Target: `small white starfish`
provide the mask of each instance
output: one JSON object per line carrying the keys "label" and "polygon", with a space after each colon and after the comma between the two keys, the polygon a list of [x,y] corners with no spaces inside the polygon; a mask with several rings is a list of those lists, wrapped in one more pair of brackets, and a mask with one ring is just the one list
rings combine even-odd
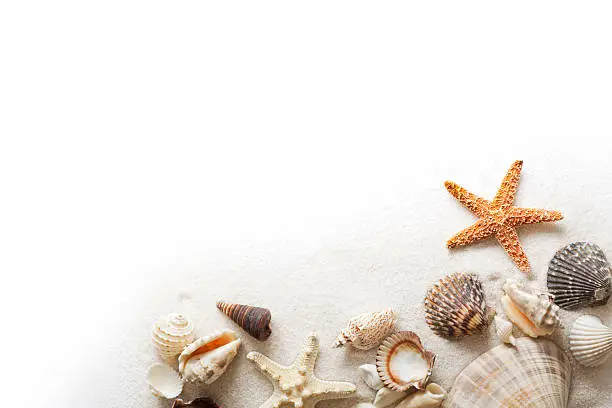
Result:
{"label": "small white starfish", "polygon": [[311,333],[306,340],[302,351],[291,366],[283,366],[279,364],[258,352],[250,352],[246,357],[255,363],[259,369],[272,383],[275,389],[271,397],[259,408],[278,408],[282,407],[309,408],[314,408],[317,403],[324,400],[347,398],[353,396],[356,391],[356,386],[348,382],[338,382],[319,380],[314,373],[314,368],[319,350],[319,343],[315,333]]}

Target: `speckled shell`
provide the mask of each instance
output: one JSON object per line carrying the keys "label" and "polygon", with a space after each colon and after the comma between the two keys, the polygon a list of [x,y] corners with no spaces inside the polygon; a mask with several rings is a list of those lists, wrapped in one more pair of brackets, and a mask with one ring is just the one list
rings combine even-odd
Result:
{"label": "speckled shell", "polygon": [[391,308],[387,308],[380,312],[365,313],[350,319],[349,323],[346,328],[342,330],[333,345],[335,347],[339,347],[347,343],[358,349],[364,350],[368,350],[377,346],[388,336],[395,331],[395,327],[397,320],[397,314]]}
{"label": "speckled shell", "polygon": [[178,355],[182,352],[187,345],[194,341],[195,337],[193,322],[187,317],[181,314],[175,313],[171,313],[159,318],[154,325],[152,333],[154,347],[160,356],[165,359],[169,359]]}
{"label": "speckled shell", "polygon": [[585,315],[580,317],[574,322],[570,331],[569,338],[570,350],[575,359],[582,365],[589,367],[594,367],[605,363],[612,353],[612,328],[605,326],[598,317],[591,315]]}
{"label": "speckled shell", "polygon": [[213,400],[207,397],[201,397],[193,400],[189,402],[186,402],[181,399],[176,399],[171,407],[174,408],[220,408]]}
{"label": "speckled shell", "polygon": [[465,368],[457,377],[443,405],[447,408],[473,408],[477,407],[496,408],[514,407],[519,408],[566,408],[571,384],[571,368],[570,361],[564,351],[551,341],[540,339],[536,340],[526,337],[516,340],[516,347],[500,345],[483,354]]}
{"label": "speckled shell", "polygon": [[168,365],[160,363],[155,363],[148,368],[146,376],[150,391],[155,396],[169,399],[177,397],[182,392],[183,382],[178,373]]}
{"label": "speckled shell", "polygon": [[184,380],[192,382],[199,381],[205,384],[210,384],[218,379],[226,370],[237,354],[241,341],[238,337],[235,332],[226,329],[205,337],[199,338],[188,346],[180,355],[178,359],[179,365],[179,372],[183,376]]}
{"label": "speckled shell", "polygon": [[376,365],[379,376],[385,387],[395,391],[406,391],[412,388],[423,389],[431,376],[436,357],[434,353],[425,350],[418,336],[414,332],[408,331],[403,331],[391,335],[385,339],[378,349],[376,360]]}
{"label": "speckled shell", "polygon": [[547,278],[548,291],[555,296],[555,303],[564,309],[568,309],[605,304],[611,296],[611,267],[600,247],[592,243],[586,242],[577,242],[568,245],[557,252],[550,262]]}
{"label": "speckled shell", "polygon": [[216,307],[229,317],[248,333],[255,338],[261,341],[264,341],[268,339],[272,332],[270,327],[271,317],[271,313],[269,309],[247,305],[235,304],[218,301]]}
{"label": "speckled shell", "polygon": [[475,275],[463,273],[454,273],[438,281],[429,289],[424,302],[426,321],[432,331],[441,336],[457,337],[474,334],[483,330],[488,324],[487,309],[484,292],[481,283]]}

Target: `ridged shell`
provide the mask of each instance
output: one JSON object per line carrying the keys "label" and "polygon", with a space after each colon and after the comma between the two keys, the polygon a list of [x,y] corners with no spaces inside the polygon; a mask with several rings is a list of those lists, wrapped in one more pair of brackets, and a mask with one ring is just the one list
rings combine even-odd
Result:
{"label": "ridged shell", "polygon": [[194,408],[220,408],[213,400],[207,397],[201,397],[193,400],[189,402],[186,402],[181,399],[176,399],[173,404],[171,408],[187,408],[185,407]]}
{"label": "ridged shell", "polygon": [[272,332],[270,327],[271,317],[271,313],[269,309],[247,305],[235,304],[218,301],[216,307],[229,317],[252,336],[261,341],[268,339]]}
{"label": "ridged shell", "polygon": [[431,375],[435,360],[435,354],[429,351],[425,350],[419,338],[414,332],[407,331],[403,331],[391,335],[385,339],[378,349],[376,360],[376,364],[380,379],[387,388],[397,391],[406,391],[411,388],[423,389]]}
{"label": "ridged shell", "polygon": [[548,290],[555,296],[555,301],[561,308],[568,309],[605,304],[611,296],[611,267],[600,247],[592,243],[586,242],[577,242],[568,245],[557,252],[550,262],[547,279]]}
{"label": "ridged shell", "polygon": [[502,297],[501,302],[508,319],[514,323],[526,334],[534,338],[539,336],[551,334],[560,323],[558,313],[560,308],[553,301],[554,297],[548,293],[544,293],[523,287],[521,284],[509,279],[504,284],[503,289],[505,294]]}
{"label": "ridged shell", "polygon": [[241,341],[238,337],[235,332],[226,329],[209,336],[204,337],[197,340],[190,344],[179,356],[179,372],[186,381],[200,381],[206,384],[210,384],[218,379],[226,370],[237,354]]}
{"label": "ridged shell", "polygon": [[446,397],[447,393],[442,387],[434,383],[429,383],[425,390],[418,391],[408,396],[397,405],[396,408],[434,408],[440,406]]}
{"label": "ridged shell", "polygon": [[496,332],[501,341],[508,344],[515,345],[517,341],[513,335],[513,324],[507,320],[502,318],[496,315],[494,319]]}
{"label": "ridged shell", "polygon": [[454,273],[436,282],[428,291],[425,301],[425,311],[426,321],[432,331],[441,336],[457,337],[474,334],[483,330],[488,324],[487,309],[484,292],[481,283],[475,275],[463,273]]}
{"label": "ridged shell", "polygon": [[332,347],[339,347],[350,342],[353,347],[363,350],[368,350],[377,346],[388,336],[395,331],[395,327],[397,320],[397,314],[391,308],[387,308],[380,312],[365,313],[351,319],[346,328],[342,330]]}
{"label": "ridged shell", "polygon": [[188,344],[194,341],[195,337],[193,322],[187,317],[181,314],[175,313],[171,313],[166,316],[160,317],[154,325],[152,333],[154,346],[158,353],[162,358],[167,359],[174,357],[180,354]]}
{"label": "ridged shell", "polygon": [[156,396],[171,399],[177,397],[182,391],[183,385],[183,381],[176,371],[167,365],[160,363],[152,364],[147,371],[146,377],[151,393]]}
{"label": "ridged shell", "polygon": [[605,326],[598,317],[591,315],[586,315],[578,318],[574,323],[570,331],[569,337],[570,349],[575,359],[582,365],[589,367],[593,367],[601,365],[609,358],[612,353],[612,328]]}
{"label": "ridged shell", "polygon": [[562,349],[551,341],[540,339],[536,340],[525,337],[517,339],[516,347],[500,345],[483,354],[467,366],[457,377],[442,407],[451,408],[505,408],[509,407],[524,408],[566,408],[571,384],[571,362]]}

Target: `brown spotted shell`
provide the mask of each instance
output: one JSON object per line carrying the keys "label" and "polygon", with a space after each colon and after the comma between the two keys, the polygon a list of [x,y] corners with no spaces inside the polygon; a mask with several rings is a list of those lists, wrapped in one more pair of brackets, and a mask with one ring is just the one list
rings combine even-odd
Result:
{"label": "brown spotted shell", "polygon": [[216,307],[229,317],[252,336],[261,341],[268,339],[272,332],[270,327],[271,317],[271,313],[269,309],[247,305],[227,303],[219,300]]}
{"label": "brown spotted shell", "polygon": [[475,275],[464,273],[454,273],[437,281],[428,291],[424,302],[426,321],[433,332],[440,336],[457,337],[474,334],[483,330],[488,324],[487,308],[481,283]]}

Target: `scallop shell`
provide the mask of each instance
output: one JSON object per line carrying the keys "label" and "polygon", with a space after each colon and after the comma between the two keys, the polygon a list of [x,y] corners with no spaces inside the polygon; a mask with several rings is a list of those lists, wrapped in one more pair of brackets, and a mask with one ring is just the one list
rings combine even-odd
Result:
{"label": "scallop shell", "polygon": [[518,283],[512,280],[507,280],[503,288],[505,293],[502,297],[501,301],[504,309],[509,320],[515,324],[526,334],[532,337],[537,337],[551,334],[560,323],[560,320],[558,315],[559,307],[553,303],[554,298],[552,295],[525,288]]}
{"label": "scallop shell", "polygon": [[384,387],[377,391],[373,404],[375,408],[387,408],[392,406],[403,399],[408,395],[406,392],[395,391],[385,387]]}
{"label": "scallop shell", "polygon": [[428,291],[425,301],[425,309],[426,321],[430,328],[438,335],[456,337],[473,334],[482,331],[488,324],[488,313],[482,284],[475,275],[463,273],[454,273],[436,282]]}
{"label": "scallop shell", "polygon": [[151,365],[147,371],[146,377],[151,393],[156,396],[171,399],[177,397],[182,392],[183,382],[181,378],[177,372],[166,364],[157,363],[152,365]]}
{"label": "scallop shell", "polygon": [[407,331],[404,331],[393,334],[383,341],[378,350],[376,358],[376,364],[379,375],[383,383],[386,387],[396,391],[406,391],[411,388],[423,389],[428,380],[431,375],[435,359],[435,354],[424,349],[419,338],[414,332]]}
{"label": "scallop shell", "polygon": [[187,407],[194,408],[220,408],[213,400],[207,397],[201,397],[193,400],[189,402],[186,402],[181,399],[176,399],[173,404],[171,408],[183,408]]}
{"label": "scallop shell", "polygon": [[435,383],[429,383],[425,390],[418,391],[408,396],[397,405],[396,408],[434,408],[440,406],[446,397],[447,393],[442,387]]}
{"label": "scallop shell", "polygon": [[175,313],[171,313],[165,316],[160,317],[153,326],[153,343],[158,353],[162,358],[167,359],[174,357],[180,354],[188,344],[194,341],[195,337],[193,322],[187,317],[181,314]]}
{"label": "scallop shell", "polygon": [[387,308],[380,312],[365,313],[351,319],[346,328],[342,330],[332,347],[338,347],[342,346],[348,342],[355,348],[363,350],[368,350],[379,345],[385,338],[395,331],[395,327],[397,320],[397,313],[390,308]]}
{"label": "scallop shell", "polygon": [[270,327],[271,317],[271,313],[269,309],[247,305],[235,304],[218,301],[216,307],[229,317],[252,336],[261,341],[268,339],[272,332]]}
{"label": "scallop shell", "polygon": [[550,262],[547,279],[548,290],[555,296],[555,301],[561,308],[568,309],[605,304],[611,296],[611,267],[603,251],[597,245],[587,242],[577,242],[568,245],[557,252]]}
{"label": "scallop shell", "polygon": [[197,340],[191,344],[183,351],[179,357],[179,371],[185,380],[190,381],[200,381],[206,384],[209,384],[217,380],[224,372],[237,354],[241,341],[237,336],[235,332],[226,329],[209,336],[204,337]]}
{"label": "scallop shell", "polygon": [[483,354],[465,368],[457,377],[442,407],[451,408],[472,408],[476,407],[497,408],[505,407],[538,408],[542,407],[553,408],[567,408],[571,379],[571,368],[570,361],[565,352],[551,341],[542,339],[534,340],[527,337],[523,337],[516,340],[516,347],[500,345]]}
{"label": "scallop shell", "polygon": [[517,341],[513,335],[513,324],[507,320],[496,315],[494,319],[495,323],[496,332],[501,341],[508,344],[515,345]]}
{"label": "scallop shell", "polygon": [[612,328],[605,326],[598,317],[591,315],[586,315],[578,318],[574,323],[570,331],[569,337],[570,349],[575,359],[582,365],[589,367],[598,366],[602,364],[609,358],[612,353]]}
{"label": "scallop shell", "polygon": [[363,380],[368,386],[370,388],[377,391],[384,387],[384,385],[379,377],[376,365],[372,364],[364,364],[359,367],[359,371],[361,372]]}

